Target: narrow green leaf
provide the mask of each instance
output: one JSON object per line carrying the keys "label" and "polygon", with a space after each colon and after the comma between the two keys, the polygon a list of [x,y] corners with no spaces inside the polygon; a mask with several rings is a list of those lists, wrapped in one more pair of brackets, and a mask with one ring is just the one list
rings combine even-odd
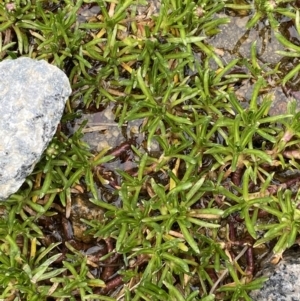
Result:
{"label": "narrow green leaf", "polygon": [[300,51],[300,46],[298,46],[292,43],[288,40],[282,35],[278,32],[275,32],[274,34],[278,41],[287,48],[288,48],[299,53]]}
{"label": "narrow green leaf", "polygon": [[170,253],[163,252],[162,254],[161,252],[161,257],[166,260],[170,262],[168,263],[172,265],[174,264],[181,268],[184,272],[189,273],[189,267],[187,263],[182,259],[170,254]]}
{"label": "narrow green leaf", "polygon": [[200,254],[200,251],[198,246],[196,242],[183,222],[178,220],[177,222],[184,237],[187,242],[194,251],[195,253]]}

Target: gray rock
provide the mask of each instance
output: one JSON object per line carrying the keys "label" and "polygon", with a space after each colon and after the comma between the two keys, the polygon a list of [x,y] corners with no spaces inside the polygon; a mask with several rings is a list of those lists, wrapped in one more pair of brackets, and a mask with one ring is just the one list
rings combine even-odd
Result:
{"label": "gray rock", "polygon": [[64,109],[65,103],[71,92],[70,84],[66,75],[58,68],[49,64],[45,61],[39,61],[28,58],[20,58],[15,60],[5,60],[0,63],[0,164],[0,200],[4,200],[19,189],[25,179],[32,171],[35,165],[39,160],[43,152],[54,135]]}
{"label": "gray rock", "polygon": [[299,249],[291,249],[283,254],[283,259],[276,265],[270,264],[263,269],[258,276],[266,276],[270,278],[266,281],[261,289],[251,292],[250,297],[255,301],[300,301],[300,253]]}

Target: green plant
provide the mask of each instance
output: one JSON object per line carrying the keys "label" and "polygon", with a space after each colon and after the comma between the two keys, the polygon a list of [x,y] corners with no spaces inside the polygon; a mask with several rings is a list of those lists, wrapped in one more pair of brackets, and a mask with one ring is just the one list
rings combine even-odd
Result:
{"label": "green plant", "polygon": [[232,1],[235,3],[230,3],[226,4],[226,8],[227,7],[234,10],[253,11],[252,17],[247,23],[247,29],[251,28],[258,24],[262,19],[267,18],[271,25],[273,29],[277,28],[279,25],[278,18],[275,14],[280,14],[290,16],[293,14],[294,7],[292,6],[294,1],[286,0],[277,0],[273,1],[261,0],[254,0],[252,4],[249,4],[243,1],[237,2],[239,1]]}
{"label": "green plant", "polygon": [[[96,110],[112,103],[120,126],[140,119],[144,141],[115,150],[104,149],[94,154],[83,140],[84,122],[72,136],[59,129],[35,169],[18,192],[10,197],[5,204],[8,214],[3,216],[0,223],[0,297],[21,300],[44,300],[49,297],[59,300],[171,300],[250,300],[249,291],[260,287],[266,278],[254,279],[254,248],[270,243],[274,245],[275,262],[296,241],[299,231],[298,193],[291,192],[298,179],[299,161],[299,118],[294,101],[289,103],[286,115],[268,116],[273,99],[269,93],[273,85],[288,85],[298,75],[298,65],[282,76],[280,62],[271,68],[262,62],[256,52],[257,44],[252,42],[250,57],[234,58],[227,62],[210,44],[210,38],[220,33],[220,27],[231,19],[217,14],[225,8],[254,11],[247,28],[255,27],[260,20],[268,18],[275,36],[288,50],[277,52],[285,58],[297,60],[299,47],[285,36],[278,26],[281,15],[293,21],[299,33],[299,13],[292,1],[275,1],[275,8],[267,1],[254,1],[252,5],[226,1],[163,0],[159,8],[148,14],[146,1],[64,1],[17,1],[13,3],[0,3],[1,56],[13,58],[23,54],[40,59],[46,59],[66,71],[74,92],[67,104],[61,127],[78,117],[80,110]],[[48,225],[57,223],[68,232],[74,196],[84,194],[104,215],[103,219],[81,219],[98,250],[95,254],[87,243],[77,242]],[[241,103],[236,95],[236,87],[249,80],[253,88],[249,103]],[[115,169],[115,165],[125,152],[132,169]],[[78,17],[86,9],[97,8],[91,18]],[[100,199],[105,188],[116,202]],[[295,178],[282,179],[281,174],[289,170]],[[107,170],[115,175],[115,183],[105,174]]]}

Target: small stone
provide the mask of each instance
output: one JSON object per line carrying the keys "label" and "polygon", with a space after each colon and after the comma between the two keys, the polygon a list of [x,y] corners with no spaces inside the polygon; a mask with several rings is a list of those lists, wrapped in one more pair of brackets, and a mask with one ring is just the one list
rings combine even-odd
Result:
{"label": "small stone", "polygon": [[255,301],[287,301],[300,300],[300,279],[299,275],[300,267],[300,256],[299,248],[294,249],[287,250],[283,255],[283,259],[276,265],[270,264],[262,269],[258,276],[267,276],[269,279],[266,281],[261,289],[250,292],[250,297]]}
{"label": "small stone", "polygon": [[27,176],[32,172],[34,167],[39,160],[43,152],[54,135],[58,124],[60,122],[66,101],[71,93],[71,90],[68,78],[59,68],[49,64],[45,61],[39,61],[28,58],[20,58],[13,60],[5,60],[0,63],[0,146],[0,200],[4,200],[19,189]]}
{"label": "small stone", "polygon": [[72,199],[71,212],[70,219],[72,227],[74,238],[79,241],[86,243],[91,243],[94,239],[93,235],[89,235],[84,232],[90,228],[90,227],[81,220],[81,219],[102,221],[104,214],[103,210],[98,206],[89,201],[89,194],[79,194]]}

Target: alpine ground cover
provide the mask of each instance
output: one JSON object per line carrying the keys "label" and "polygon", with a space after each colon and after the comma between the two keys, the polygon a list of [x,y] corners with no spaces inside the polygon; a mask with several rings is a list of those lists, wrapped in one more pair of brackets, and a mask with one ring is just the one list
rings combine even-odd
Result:
{"label": "alpine ground cover", "polygon": [[[37,1],[0,1],[0,50],[2,59],[26,56],[49,61],[66,72],[72,85],[73,93],[67,104],[60,128],[35,170],[20,190],[3,203],[3,213],[0,222],[0,299],[12,300],[251,300],[247,293],[263,284],[264,278],[255,279],[254,274],[258,269],[260,252],[273,252],[273,262],[277,262],[285,250],[296,243],[300,226],[298,183],[299,179],[299,114],[294,100],[289,103],[286,113],[274,116],[268,115],[273,97],[267,93],[272,82],[295,94],[299,75],[299,3],[295,1],[181,1],[177,0],[147,1]],[[252,14],[246,28],[252,28],[260,22],[269,22],[271,30],[285,49],[277,52],[294,66],[283,73],[279,64],[271,68],[259,61],[254,40],[249,58],[236,58],[227,63],[209,43],[209,38],[222,33],[220,26],[229,23],[232,12]],[[141,130],[145,136],[143,143],[136,144],[133,137],[116,149],[103,149],[94,154],[82,140],[85,123],[71,136],[67,126],[85,110],[96,110],[113,103],[118,125],[123,126],[134,120],[142,120]],[[92,242],[74,240],[70,220],[73,197],[82,194],[88,195],[89,201],[104,211],[103,219],[80,219],[88,227],[86,234],[93,236]],[[246,105],[238,100],[235,91],[246,79],[254,85],[251,99]],[[283,18],[294,24],[294,38],[286,36],[279,26]],[[101,191],[104,187],[117,197],[116,203],[101,199]],[[127,161],[126,169],[108,171],[110,162]],[[159,152],[150,152],[154,143],[158,146]],[[220,12],[227,13],[228,17],[221,17]]]}

